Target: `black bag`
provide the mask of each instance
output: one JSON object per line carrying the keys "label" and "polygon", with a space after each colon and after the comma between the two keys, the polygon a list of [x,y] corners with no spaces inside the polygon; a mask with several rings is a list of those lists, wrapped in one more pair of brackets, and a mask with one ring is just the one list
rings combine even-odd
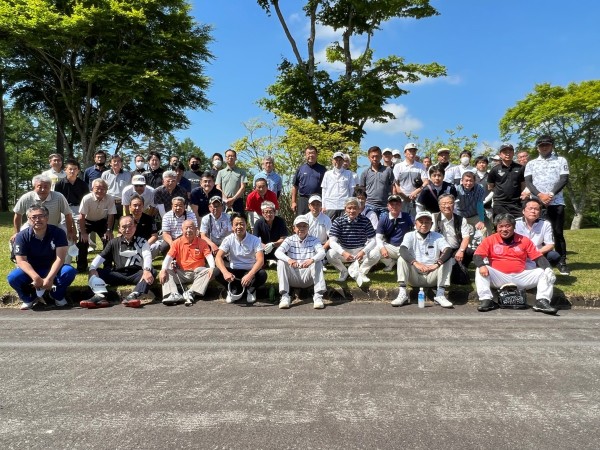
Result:
{"label": "black bag", "polygon": [[413,186],[417,189],[423,186],[423,181],[419,172],[416,177],[413,181]]}
{"label": "black bag", "polygon": [[471,285],[471,279],[466,267],[462,263],[456,262],[452,267],[450,280],[451,284],[462,285]]}
{"label": "black bag", "polygon": [[499,288],[498,293],[498,304],[500,308],[515,309],[527,309],[527,300],[525,291],[520,291],[515,284],[505,284]]}

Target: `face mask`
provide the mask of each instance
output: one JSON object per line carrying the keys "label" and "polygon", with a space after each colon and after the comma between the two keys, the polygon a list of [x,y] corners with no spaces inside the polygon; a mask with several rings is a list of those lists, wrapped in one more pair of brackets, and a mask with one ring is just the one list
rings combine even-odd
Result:
{"label": "face mask", "polygon": [[197,171],[199,169],[199,165],[198,163],[194,163],[190,165],[191,170],[193,171]]}
{"label": "face mask", "polygon": [[145,162],[143,161],[139,161],[135,163],[137,169],[144,169],[145,167]]}
{"label": "face mask", "polygon": [[460,161],[463,166],[467,166],[469,164],[470,158],[468,157],[461,157]]}
{"label": "face mask", "polygon": [[222,167],[222,161],[219,159],[215,160],[213,160],[213,166],[218,169]]}
{"label": "face mask", "polygon": [[392,162],[395,164],[399,162],[400,160],[401,159],[397,157],[393,157],[395,158],[392,158]]}

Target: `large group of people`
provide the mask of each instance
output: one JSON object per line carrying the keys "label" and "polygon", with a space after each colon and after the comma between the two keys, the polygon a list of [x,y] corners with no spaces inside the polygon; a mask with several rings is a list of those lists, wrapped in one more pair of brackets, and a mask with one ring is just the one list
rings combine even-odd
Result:
{"label": "large group of people", "polygon": [[[135,170],[124,171],[122,157],[97,150],[93,165],[82,172],[77,160],[62,161],[60,154],[49,155],[49,170],[33,178],[33,190],[23,195],[14,206],[14,231],[11,242],[17,266],[7,277],[22,302],[22,309],[30,309],[47,294],[57,306],[66,306],[65,293],[77,272],[88,274],[91,299],[79,302],[81,307],[96,308],[112,304],[105,297],[107,286],[134,285],[132,292],[121,299],[124,306],[137,307],[156,279],[161,281],[164,305],[191,304],[204,295],[211,279],[227,288],[226,302],[256,302],[258,289],[266,283],[268,266],[276,266],[281,310],[291,307],[291,288],[312,288],[314,309],[324,308],[326,266],[338,271],[338,283],[352,278],[360,286],[371,281],[369,274],[381,261],[383,273],[397,272],[398,294],[391,304],[397,307],[411,302],[408,287],[434,289],[433,301],[446,309],[453,306],[446,293],[472,263],[475,267],[475,283],[482,313],[497,307],[492,290],[511,284],[522,290],[537,288],[534,310],[552,314],[558,310],[552,304],[555,265],[562,275],[569,275],[564,234],[564,190],[570,173],[566,160],[553,152],[554,138],[544,135],[536,140],[538,157],[529,161],[527,152],[520,152],[515,162],[515,149],[510,143],[502,144],[492,162],[480,155],[472,163],[472,154],[467,149],[456,155],[460,163],[453,165],[449,148],[439,148],[435,165],[429,156],[420,160],[416,143],[405,144],[403,160],[399,150],[368,148],[369,165],[360,175],[351,171],[349,155],[334,151],[329,169],[318,163],[318,149],[307,145],[303,162],[290,180],[290,204],[295,215],[291,234],[284,219],[278,215],[280,197],[287,194],[272,157],[264,158],[261,171],[254,176],[251,193],[247,195],[248,174],[238,166],[234,149],[212,155],[211,167],[201,170],[199,156],[188,157],[188,171],[175,156],[164,169],[157,152],[134,156]],[[104,248],[88,263],[88,253],[95,247],[98,236]],[[164,257],[160,271],[153,269],[153,258]]]}

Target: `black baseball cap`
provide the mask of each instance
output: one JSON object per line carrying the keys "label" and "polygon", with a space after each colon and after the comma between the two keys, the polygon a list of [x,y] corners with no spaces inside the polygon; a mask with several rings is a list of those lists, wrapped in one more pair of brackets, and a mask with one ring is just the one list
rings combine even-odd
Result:
{"label": "black baseball cap", "polygon": [[554,144],[554,139],[552,136],[548,135],[542,135],[538,137],[536,141],[536,146],[538,146],[544,144]]}

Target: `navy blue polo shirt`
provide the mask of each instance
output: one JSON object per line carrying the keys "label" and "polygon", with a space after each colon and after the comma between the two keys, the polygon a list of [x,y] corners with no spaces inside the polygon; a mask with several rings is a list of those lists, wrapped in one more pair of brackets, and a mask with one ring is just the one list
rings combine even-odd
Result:
{"label": "navy blue polo shirt", "polygon": [[198,214],[201,218],[209,213],[209,201],[213,196],[217,196],[222,198],[222,192],[215,187],[206,195],[202,187],[196,187],[191,191],[190,204],[198,206]]}
{"label": "navy blue polo shirt", "polygon": [[352,249],[361,248],[365,246],[367,240],[375,237],[375,231],[371,222],[366,216],[360,214],[352,221],[349,220],[348,216],[344,214],[344,215],[335,219],[331,227],[329,235],[337,238],[338,243],[345,249]]}
{"label": "navy blue polo shirt", "polygon": [[402,212],[398,218],[394,219],[390,217],[389,213],[383,214],[380,216],[377,228],[376,233],[384,236],[386,242],[394,246],[400,246],[406,233],[410,232],[413,227],[413,222],[409,213]]}
{"label": "navy blue polo shirt", "polygon": [[316,162],[312,167],[305,162],[295,173],[292,183],[298,190],[299,195],[304,196],[309,196],[313,194],[321,194],[321,186],[325,173],[327,169],[322,165]]}
{"label": "navy blue polo shirt", "polygon": [[27,257],[28,262],[37,273],[47,273],[56,259],[56,248],[68,246],[66,234],[62,229],[56,226],[48,224],[46,233],[42,240],[36,238],[33,229],[29,227],[19,232],[15,238],[14,247],[15,255]]}

